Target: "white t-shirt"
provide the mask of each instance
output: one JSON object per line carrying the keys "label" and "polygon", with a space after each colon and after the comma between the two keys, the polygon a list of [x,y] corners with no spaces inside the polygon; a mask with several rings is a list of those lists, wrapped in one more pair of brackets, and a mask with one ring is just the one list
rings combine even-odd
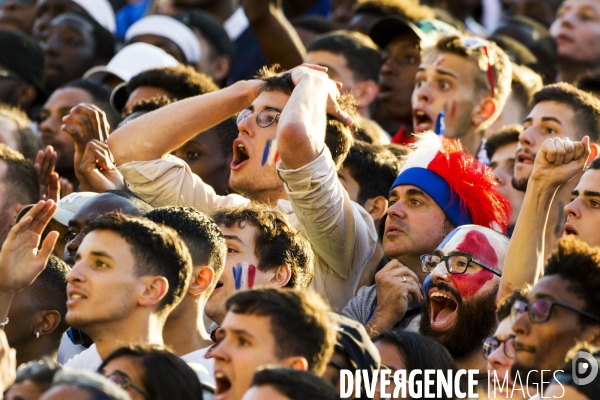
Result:
{"label": "white t-shirt", "polygon": [[85,370],[97,371],[101,364],[102,364],[102,360],[98,352],[95,344],[92,344],[89,348],[72,358],[63,365],[74,369]]}

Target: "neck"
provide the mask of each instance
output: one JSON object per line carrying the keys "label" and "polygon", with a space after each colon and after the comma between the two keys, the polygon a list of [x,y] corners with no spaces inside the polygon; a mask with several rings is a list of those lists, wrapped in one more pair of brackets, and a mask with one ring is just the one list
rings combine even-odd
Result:
{"label": "neck", "polygon": [[154,314],[140,313],[129,318],[111,323],[104,324],[100,327],[91,327],[84,329],[96,344],[98,353],[102,359],[106,358],[109,354],[121,347],[128,346],[134,344],[147,344],[164,345],[162,334],[165,319]]}
{"label": "neck", "polygon": [[288,198],[287,194],[282,184],[280,187],[272,189],[268,189],[256,192],[248,195],[247,197],[262,204],[267,205],[271,207],[275,207],[280,199],[285,200],[289,199]]}
{"label": "neck", "polygon": [[573,84],[577,79],[580,76],[587,73],[600,70],[600,65],[591,64],[587,63],[579,63],[564,59],[559,59],[557,71],[556,82],[560,82],[562,81]]}
{"label": "neck", "polygon": [[406,256],[402,256],[397,258],[399,262],[403,264],[416,274],[419,278],[420,283],[423,284],[425,279],[429,274],[421,272],[421,264],[420,255],[417,256],[409,255]]}
{"label": "neck", "polygon": [[456,359],[455,360],[458,369],[475,369],[484,372],[487,370],[487,361],[483,357],[481,353],[481,349],[477,348],[469,354],[460,358]]}
{"label": "neck", "polygon": [[478,131],[476,127],[472,126],[470,130],[468,131],[466,135],[460,137],[460,141],[466,149],[468,153],[472,155],[477,158],[478,152],[480,148],[482,142],[483,132]]}
{"label": "neck", "polygon": [[176,314],[169,316],[166,323],[163,331],[163,335],[165,343],[177,355],[181,357],[194,351],[205,348],[213,344],[206,330],[203,317],[206,299],[197,299],[187,296],[178,307],[184,307],[180,310],[175,310]]}
{"label": "neck", "polygon": [[212,14],[222,22],[224,22],[234,13],[236,9],[234,6],[233,1],[224,0],[220,0],[212,3],[212,4],[201,7],[202,11],[208,12],[208,13]]}
{"label": "neck", "polygon": [[16,359],[18,365],[29,362],[29,361],[38,360],[45,356],[47,356],[56,361],[59,341],[54,341],[49,335],[45,335],[36,340],[35,338],[20,346],[14,346],[17,354]]}

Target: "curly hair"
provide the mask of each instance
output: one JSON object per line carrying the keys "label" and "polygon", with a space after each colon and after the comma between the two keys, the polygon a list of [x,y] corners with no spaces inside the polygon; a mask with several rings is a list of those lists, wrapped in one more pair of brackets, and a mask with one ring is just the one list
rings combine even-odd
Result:
{"label": "curly hair", "polygon": [[150,86],[159,88],[164,90],[170,94],[171,100],[179,100],[216,91],[218,90],[218,86],[214,82],[211,77],[205,74],[197,72],[190,66],[180,66],[174,67],[151,69],[140,73],[132,78],[126,85],[129,95],[138,88],[144,86]]}

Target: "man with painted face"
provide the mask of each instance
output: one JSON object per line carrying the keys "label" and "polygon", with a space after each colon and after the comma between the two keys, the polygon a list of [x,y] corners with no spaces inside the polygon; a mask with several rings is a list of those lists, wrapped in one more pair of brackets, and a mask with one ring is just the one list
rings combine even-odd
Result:
{"label": "man with painted face", "polygon": [[478,162],[473,156],[464,153],[462,145],[458,140],[445,138],[430,132],[420,136],[414,151],[407,158],[389,193],[389,205],[383,238],[383,251],[391,261],[375,275],[375,285],[362,288],[343,311],[343,314],[364,324],[370,334],[374,335],[392,329],[404,329],[419,312],[419,304],[422,300],[421,287],[429,272],[422,270],[420,256],[433,252],[447,234],[457,227],[469,224],[476,224],[505,232],[510,216],[509,203],[496,189],[492,171]]}
{"label": "man with painted face", "polygon": [[[264,71],[263,79],[240,82],[219,91],[177,102],[131,121],[109,136],[108,143],[119,169],[133,192],[154,206],[173,205],[188,205],[208,214],[217,207],[248,204],[250,199],[270,206],[282,212],[308,239],[316,255],[315,273],[311,286],[326,296],[333,308],[342,309],[354,292],[364,266],[374,253],[376,235],[372,219],[363,208],[352,202],[337,177],[336,171],[350,147],[350,132],[345,125],[352,122],[342,101],[338,104],[339,90],[335,82],[330,80],[321,66],[303,65],[283,74],[274,75],[272,71]],[[237,195],[219,196],[195,175],[184,162],[168,155],[192,137],[236,113],[239,134],[234,143],[229,184],[231,188],[247,197]]]}
{"label": "man with painted face", "polygon": [[508,56],[494,43],[479,38],[451,35],[442,37],[432,46],[424,49],[422,63],[417,70],[414,89],[411,100],[414,132],[421,132],[434,129],[438,117],[442,111],[445,115],[445,136],[453,138],[459,138],[469,153],[478,156],[483,161],[488,161],[484,151],[480,156],[481,147],[485,129],[492,124],[501,112],[511,89],[511,65]]}
{"label": "man with painted face", "polygon": [[497,324],[495,308],[499,290],[505,255],[509,240],[506,236],[488,228],[472,225],[466,225],[453,230],[434,251],[421,257],[422,271],[430,274],[423,284],[424,299],[419,328],[420,333],[437,341],[446,347],[455,360],[459,368],[483,370],[486,365],[481,353],[481,347],[485,338],[493,334]]}

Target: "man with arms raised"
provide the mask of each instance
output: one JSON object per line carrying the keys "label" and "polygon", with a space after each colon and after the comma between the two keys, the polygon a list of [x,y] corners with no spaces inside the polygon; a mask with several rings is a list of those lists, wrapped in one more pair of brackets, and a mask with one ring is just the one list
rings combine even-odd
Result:
{"label": "man with arms raised", "polygon": [[[327,297],[333,308],[340,309],[347,303],[355,289],[362,269],[372,256],[376,238],[372,219],[363,208],[351,202],[336,175],[336,169],[342,162],[351,142],[349,129],[343,125],[353,122],[338,102],[339,88],[327,76],[324,68],[304,65],[283,74],[263,73],[264,79],[240,82],[216,92],[174,103],[127,123],[109,137],[108,142],[119,169],[132,191],[155,206],[179,204],[187,205],[208,213],[216,207],[249,203],[251,199],[271,206],[283,212],[309,240],[317,257],[312,287]],[[234,144],[234,156],[231,164],[230,187],[248,198],[237,195],[217,196],[212,188],[201,181],[182,161],[167,155],[192,137],[238,112],[239,135]],[[338,117],[339,121],[327,115]]]}
{"label": "man with arms raised", "polygon": [[330,323],[328,313],[329,308],[319,296],[312,291],[265,288],[241,292],[230,298],[226,303],[227,313],[217,337],[219,343],[211,353],[215,359],[216,397],[220,399],[239,400],[250,387],[253,375],[263,366],[272,365],[310,371],[318,376],[323,374],[334,348],[336,335],[336,330],[329,327]]}
{"label": "man with arms raised", "polygon": [[[437,117],[443,111],[445,115],[445,136],[452,138],[458,138],[470,154],[477,156],[482,149],[482,141],[485,129],[494,122],[502,110],[511,89],[511,65],[507,55],[494,43],[478,38],[453,35],[442,37],[432,46],[424,50],[422,62],[417,70],[414,89],[411,102],[414,132],[421,132],[434,129]],[[479,158],[486,162],[487,157],[484,152]]]}

